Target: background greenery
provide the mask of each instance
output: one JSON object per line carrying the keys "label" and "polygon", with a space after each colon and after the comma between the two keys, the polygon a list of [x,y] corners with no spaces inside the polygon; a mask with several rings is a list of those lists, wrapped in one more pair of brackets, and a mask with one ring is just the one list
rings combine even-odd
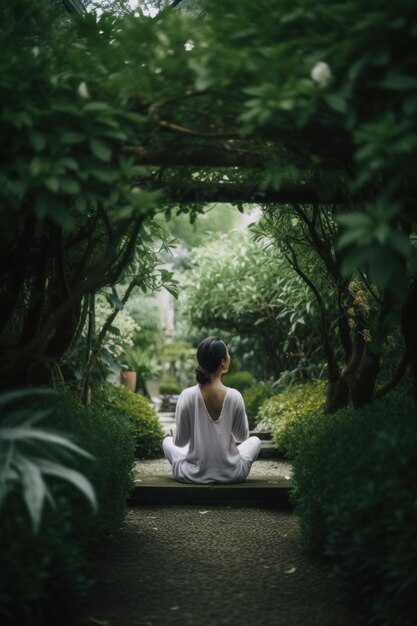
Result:
{"label": "background greenery", "polygon": [[[113,398],[117,421],[98,400],[96,414],[94,369],[109,337],[117,335],[117,316],[135,293],[151,294],[164,286],[176,295],[178,285],[165,260],[174,243],[162,223],[174,217],[173,230],[181,228],[186,214],[194,224],[209,205],[225,201],[241,211],[244,203],[258,203],[263,217],[251,230],[252,238],[219,230],[232,228],[233,220],[201,217],[216,231],[211,242],[206,230],[191,255],[184,244],[175,271],[188,270],[180,327],[192,326],[179,338],[195,346],[205,333],[220,332],[230,346],[238,378],[275,384],[280,393],[260,408],[276,418],[276,442],[286,446],[295,468],[296,498],[305,536],[330,557],[371,623],[408,623],[413,610],[415,577],[412,480],[414,475],[415,413],[408,389],[417,397],[416,111],[417,105],[415,4],[412,0],[382,1],[364,6],[360,1],[223,0],[182,1],[174,11],[166,2],[151,2],[132,13],[124,1],[102,3],[110,13],[64,16],[51,9],[51,4],[19,0],[1,5],[0,112],[1,283],[0,338],[0,388],[70,381],[86,405],[92,388],[93,405],[85,409],[64,394],[62,411],[69,431],[79,433],[81,445],[113,460],[119,473],[120,488],[112,488],[103,465],[97,477],[89,465],[82,470],[95,482],[102,509],[102,529],[117,525],[128,486],[132,439],[130,416],[143,410],[151,435],[147,451],[160,436],[147,406],[120,394]],[[88,591],[88,547],[93,525],[88,515],[75,519],[75,508],[88,505],[62,483],[53,488],[64,497],[55,515],[48,508],[38,543],[32,545],[27,514],[20,500],[8,499],[3,534],[11,578],[3,580],[6,604],[23,622],[31,610],[38,623],[53,618],[56,604],[75,590],[78,598]],[[112,311],[96,325],[95,300],[98,291],[104,291]],[[143,339],[142,349],[149,373],[155,371],[153,341]],[[170,354],[172,368],[187,361],[187,345]],[[327,378],[323,411],[323,388],[308,381]],[[190,227],[184,237],[190,243],[199,230]],[[398,384],[408,367],[410,375],[400,393]],[[125,447],[112,450],[108,433]],[[17,528],[19,542],[6,541]],[[156,8],[153,18],[141,8]]]}
{"label": "background greenery", "polygon": [[43,421],[43,426],[63,434],[68,434],[71,440],[82,445],[95,459],[77,461],[76,468],[90,480],[94,488],[98,504],[98,511],[94,512],[81,494],[68,483],[52,478],[48,483],[56,504],[54,509],[48,502],[45,506],[39,531],[35,538],[27,510],[19,493],[10,494],[4,502],[0,522],[0,540],[3,565],[0,576],[0,593],[2,622],[34,626],[54,623],[73,624],[99,572],[94,570],[94,559],[103,551],[108,535],[117,531],[124,517],[127,497],[133,486],[133,469],[135,438],[131,422],[113,411],[111,406],[94,404],[87,408],[81,405],[70,391],[62,389],[56,397],[34,397],[19,403],[20,411],[27,407],[33,412],[46,408],[51,413]]}
{"label": "background greenery", "polygon": [[417,578],[415,563],[416,526],[414,522],[416,503],[414,486],[417,475],[417,468],[414,451],[416,443],[416,407],[403,387],[359,412],[346,407],[331,416],[319,411],[310,414],[307,419],[293,420],[290,430],[284,438],[293,466],[294,493],[292,497],[301,523],[306,547],[317,556],[323,555],[329,559],[341,586],[355,603],[365,623],[389,625],[411,625],[415,619],[416,603],[415,589]]}

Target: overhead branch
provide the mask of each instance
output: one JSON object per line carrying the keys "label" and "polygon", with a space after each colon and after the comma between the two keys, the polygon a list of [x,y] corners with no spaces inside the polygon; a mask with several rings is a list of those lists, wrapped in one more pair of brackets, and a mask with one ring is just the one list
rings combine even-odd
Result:
{"label": "overhead branch", "polygon": [[156,123],[163,129],[176,133],[199,137],[209,138],[238,139],[239,137],[236,132],[232,133],[223,131],[219,132],[202,131],[188,128],[174,123],[169,122],[165,120],[160,120]]}
{"label": "overhead branch", "polygon": [[134,155],[139,163],[145,165],[154,165],[202,167],[258,167],[266,163],[266,155],[241,149],[228,147],[207,145],[208,146],[201,146],[197,149],[189,149],[186,151],[170,151],[156,152],[140,146],[126,146],[122,149],[124,153]]}
{"label": "overhead branch", "polygon": [[263,190],[244,185],[215,183],[187,183],[168,184],[162,189],[166,202],[177,203],[249,203],[269,204],[278,203],[286,204],[295,203],[309,204],[319,201],[318,189],[307,184],[291,185],[286,185],[277,190],[270,187]]}

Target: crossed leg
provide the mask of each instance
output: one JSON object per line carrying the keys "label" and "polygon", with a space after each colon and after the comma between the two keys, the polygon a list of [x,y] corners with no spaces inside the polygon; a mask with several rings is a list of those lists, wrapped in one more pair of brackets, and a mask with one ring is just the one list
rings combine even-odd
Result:
{"label": "crossed leg", "polygon": [[189,448],[188,444],[184,447],[180,447],[176,446],[173,442],[173,436],[169,436],[164,438],[163,443],[163,449],[165,456],[171,464],[171,465],[175,462],[185,457],[187,453]]}
{"label": "crossed leg", "polygon": [[261,442],[259,438],[255,436],[251,436],[240,444],[237,444],[238,449],[241,456],[253,463],[258,456],[261,448]]}

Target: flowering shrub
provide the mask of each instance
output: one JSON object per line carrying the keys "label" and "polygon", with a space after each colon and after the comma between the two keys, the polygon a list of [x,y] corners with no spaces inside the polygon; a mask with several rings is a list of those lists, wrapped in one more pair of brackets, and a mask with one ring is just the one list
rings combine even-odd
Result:
{"label": "flowering shrub", "polygon": [[310,419],[311,415],[323,408],[325,400],[325,395],[326,383],[323,381],[317,381],[313,383],[300,384],[289,387],[280,393],[266,400],[262,405],[258,413],[258,419],[271,429],[273,437],[274,444],[282,450],[287,451],[291,441],[294,424],[298,428]]}
{"label": "flowering shrub", "polygon": [[[135,321],[126,309],[122,309],[118,313],[106,336],[104,347],[108,349],[112,356],[116,359],[121,356],[126,348],[131,348],[134,344],[133,340],[135,333],[139,332],[141,328]],[[106,320],[113,310],[111,306],[103,294],[99,294],[96,299],[96,322],[97,328],[101,328],[104,324]]]}

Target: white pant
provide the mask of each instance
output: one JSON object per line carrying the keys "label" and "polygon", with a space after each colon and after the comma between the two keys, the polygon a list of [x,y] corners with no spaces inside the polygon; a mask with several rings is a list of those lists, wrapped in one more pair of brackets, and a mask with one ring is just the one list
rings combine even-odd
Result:
{"label": "white pant", "polygon": [[[259,438],[255,436],[252,436],[243,442],[237,445],[240,455],[247,460],[253,463],[259,454],[261,447],[261,442]],[[188,443],[185,447],[179,447],[173,444],[173,437],[167,436],[163,441],[163,449],[165,456],[171,464],[185,457],[188,452],[189,447]]]}

